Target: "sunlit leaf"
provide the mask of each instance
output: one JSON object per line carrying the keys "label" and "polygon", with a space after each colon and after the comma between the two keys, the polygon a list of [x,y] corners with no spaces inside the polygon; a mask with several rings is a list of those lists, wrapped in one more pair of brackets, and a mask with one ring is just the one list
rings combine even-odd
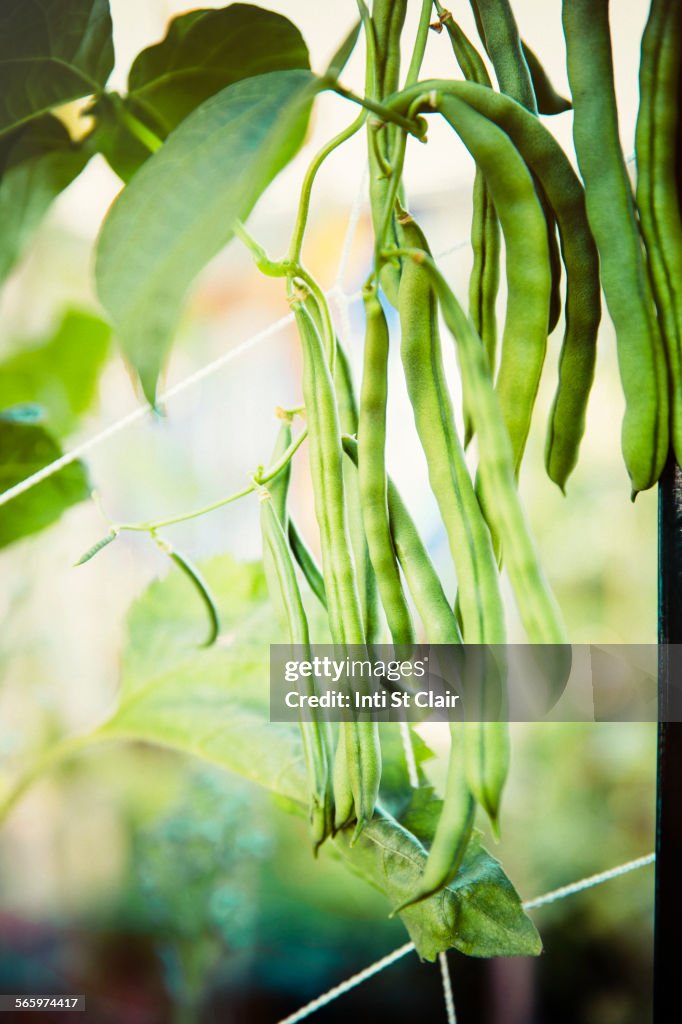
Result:
{"label": "sunlit leaf", "polygon": [[124,656],[120,706],[103,730],[106,735],[129,736],[186,751],[237,773],[278,794],[300,802],[304,800],[305,776],[297,726],[268,723],[269,646],[265,640],[272,613],[260,564],[239,565],[227,556],[212,561],[201,568],[216,602],[223,626],[223,638],[211,648],[197,648],[205,636],[205,613],[193,596],[191,584],[176,571],[151,586],[134,605],[129,620],[129,641]]}
{"label": "sunlit leaf", "polygon": [[[218,604],[223,624],[222,646],[200,651],[195,645],[203,627],[200,609],[191,607],[187,582],[174,573],[152,585],[133,607],[129,621],[129,641],[124,658],[120,707],[97,735],[101,737],[139,739],[188,752],[242,775],[286,799],[288,808],[303,810],[307,797],[301,745],[295,725],[268,722],[269,635],[273,612],[268,602],[261,566],[239,565],[227,557],[215,559],[202,568]],[[452,946],[474,956],[535,954],[541,949],[536,930],[523,911],[518,896],[498,863],[482,848],[477,834],[467,853],[461,873],[446,891],[406,910],[401,916],[421,956],[430,959]],[[381,812],[368,824],[354,847],[349,846],[353,828],[343,831],[332,846],[350,868],[388,896],[387,911],[413,893],[426,856],[425,848],[389,814]],[[386,767],[384,795],[404,801],[405,777],[397,727],[382,728]],[[427,832],[432,832],[441,803],[436,799],[428,813],[424,805],[432,791],[424,786],[405,808],[408,817],[418,812]],[[427,747],[414,738],[418,765],[431,754]]]}
{"label": "sunlit leaf", "polygon": [[[87,498],[91,492],[86,471],[82,463],[75,461],[0,508],[0,548],[40,530],[54,523],[67,508]],[[58,458],[62,453],[58,443],[36,419],[34,407],[18,407],[0,412],[0,493],[5,491]]]}
{"label": "sunlit leaf", "polygon": [[96,270],[99,297],[112,318],[126,356],[137,372],[149,401],[154,401],[158,376],[176,327],[188,288],[199,271],[232,237],[235,220],[245,218],[264,189],[296,152],[304,137],[317,80],[310,71],[275,71],[235,83],[206,101],[172,132],[163,146],[146,162],[114,204],[106,220],[99,240]]}
{"label": "sunlit leaf", "polygon": [[308,51],[300,32],[291,21],[277,13],[247,4],[234,4],[219,10],[196,10],[172,19],[163,42],[143,50],[136,58],[129,73],[127,98],[133,111],[164,137],[198,106],[211,96],[234,82],[276,70],[309,69]]}
{"label": "sunlit leaf", "polygon": [[0,6],[0,133],[66,102],[96,93],[103,87],[113,67],[114,59],[111,22],[108,0],[4,0]]}
{"label": "sunlit leaf", "polygon": [[0,408],[20,403],[35,402],[44,408],[47,425],[59,435],[67,434],[74,429],[80,416],[91,406],[95,397],[98,378],[109,351],[111,329],[103,320],[91,313],[73,309],[65,313],[55,332],[42,341],[22,346],[21,350],[0,363]]}
{"label": "sunlit leaf", "polygon": [[[452,947],[467,955],[480,957],[524,955],[538,955],[542,948],[537,930],[522,908],[520,898],[499,864],[480,844],[480,835],[475,833],[469,845],[459,872],[454,881],[442,892],[408,908],[399,915],[408,930],[420,956],[433,961],[438,953]],[[390,816],[375,815],[354,845],[350,846],[351,830],[344,830],[337,841],[338,848],[351,869],[387,895],[394,907],[416,889],[426,858],[423,846]]]}
{"label": "sunlit leaf", "polygon": [[129,73],[127,95],[104,94],[91,110],[98,121],[92,141],[123,180],[128,181],[151,153],[126,123],[126,116],[131,115],[162,140],[202,102],[234,82],[275,70],[302,69],[309,67],[309,56],[304,40],[295,25],[280,14],[247,4],[234,4],[219,10],[199,9],[173,18],[163,41],[138,53]]}

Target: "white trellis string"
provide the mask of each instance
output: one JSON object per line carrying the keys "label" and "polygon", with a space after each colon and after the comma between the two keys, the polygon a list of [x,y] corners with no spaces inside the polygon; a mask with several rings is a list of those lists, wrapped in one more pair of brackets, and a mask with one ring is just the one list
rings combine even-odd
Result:
{"label": "white trellis string", "polygon": [[577,882],[567,885],[524,903],[524,909],[534,909],[557,901],[628,873],[651,864],[655,863],[655,852],[620,865],[615,868],[587,877]]}
{"label": "white trellis string", "polygon": [[[410,942],[400,947],[310,1002],[292,1014],[276,1024],[297,1024],[342,995],[350,991],[416,949],[414,943]],[[526,910],[538,908],[591,888],[651,864],[655,863],[655,854],[651,853],[603,872],[589,876],[569,885],[564,886],[531,900],[525,901],[522,906]]]}
{"label": "white trellis string", "polygon": [[312,1001],[293,1014],[278,1022],[278,1024],[296,1024],[341,996],[391,965],[415,949],[414,943],[408,942],[363,970],[359,972]]}
{"label": "white trellis string", "polygon": [[446,952],[441,952],[438,956],[445,1000],[447,1024],[457,1024],[456,1014],[450,973],[448,960]]}
{"label": "white trellis string", "polygon": [[[146,403],[138,406],[133,410],[32,474],[6,490],[0,493],[0,507],[29,490],[133,425],[152,413],[152,408]],[[162,392],[158,398],[159,403],[166,402],[221,370],[227,365],[294,322],[293,314],[287,314],[266,328],[240,343]],[[347,307],[360,299],[362,293],[358,292],[349,295],[334,286],[327,294],[326,298],[337,299],[337,306],[344,321],[342,327],[347,327]],[[442,258],[467,246],[468,240],[438,254],[437,258]]]}

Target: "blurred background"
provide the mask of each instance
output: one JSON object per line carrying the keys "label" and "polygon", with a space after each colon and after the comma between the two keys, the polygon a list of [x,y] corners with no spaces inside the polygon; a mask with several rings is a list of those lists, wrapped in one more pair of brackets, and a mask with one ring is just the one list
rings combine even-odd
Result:
{"label": "blurred background", "polygon": [[[35,782],[7,817],[0,835],[0,992],[86,992],[94,1020],[145,1024],[211,1021],[270,1024],[406,940],[401,924],[388,920],[386,902],[324,853],[314,865],[302,826],[253,786],[197,761],[137,743],[85,754]],[[101,509],[115,522],[157,518],[201,505],[239,488],[270,454],[277,427],[274,408],[300,402],[298,349],[291,327],[282,327],[167,403],[164,418],[147,417],[94,449],[86,459],[99,499],[75,506],[55,525],[0,554],[0,791],[58,737],[81,733],[106,718],[116,698],[128,607],[152,580],[168,572],[167,560],[146,538],[127,535],[81,569],[72,563],[108,529]],[[564,498],[543,473],[544,425],[554,389],[562,325],[555,330],[520,486],[545,563],[575,643],[656,642],[656,497],[646,492],[633,506],[618,444],[622,409],[611,325],[605,316],[583,452]],[[502,843],[495,850],[524,899],[647,852],[654,846],[655,728],[652,724],[514,725],[513,768],[505,802]],[[546,949],[540,960],[476,962],[450,954],[460,1024],[642,1024],[650,1019],[653,872],[647,869],[534,914]],[[100,313],[92,286],[93,239],[121,182],[98,157],[59,199],[0,297],[0,361],[9,366],[18,350],[44,351],[73,311]],[[317,180],[304,258],[325,288],[337,287],[332,310],[358,375],[363,318],[357,293],[370,267],[371,237],[365,203],[365,138],[357,136],[327,162]],[[281,282],[261,278],[235,241],[205,270],[193,291],[163,384],[171,386],[255,335],[288,313]],[[410,145],[407,174],[408,199],[459,296],[465,298],[471,254],[468,242],[473,164],[452,133],[433,123],[428,146]],[[438,969],[410,956],[316,1016],[322,1024],[361,1014],[396,1022],[445,1019]],[[452,592],[448,547],[428,487],[398,363],[394,359],[390,391],[388,463]],[[286,247],[302,175],[318,146],[356,116],[354,108],[326,93],[318,100],[307,145],[260,201],[248,225],[273,256]],[[256,500],[246,500],[166,532],[195,561],[228,551],[240,560],[258,559],[260,546]],[[114,343],[96,371],[92,402],[80,416],[62,419],[60,437],[69,448],[131,411],[140,401]],[[134,54],[162,37],[169,18],[189,8],[181,2],[112,0],[117,63],[110,87],[123,89]],[[623,146],[632,153],[636,112],[638,47],[648,7],[643,0],[619,4],[613,27]],[[322,69],[355,20],[355,4],[284,0],[268,3],[302,28],[316,69]],[[559,90],[567,90],[558,1],[518,0],[514,6],[523,36],[541,58]],[[316,546],[304,450],[295,467],[292,503],[309,542]],[[456,76],[448,38],[431,33],[423,76]],[[59,386],[47,356],[24,398],[59,408]],[[442,780],[447,731],[433,726],[421,729],[438,756],[432,763],[433,780]],[[342,75],[345,83],[362,92],[363,53],[357,52]],[[570,153],[571,113],[545,120]],[[468,5],[461,0],[454,13],[474,36]],[[510,638],[524,639],[509,600]],[[71,125],[84,124],[76,107],[61,112]],[[454,393],[458,388],[452,353],[445,351]],[[420,5],[410,2],[406,39]]]}

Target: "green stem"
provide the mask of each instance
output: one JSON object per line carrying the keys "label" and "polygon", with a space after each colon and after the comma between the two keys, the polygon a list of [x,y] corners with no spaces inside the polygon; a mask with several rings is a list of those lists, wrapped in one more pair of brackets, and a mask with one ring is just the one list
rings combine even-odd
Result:
{"label": "green stem", "polygon": [[267,276],[278,277],[284,277],[291,273],[293,268],[288,260],[275,261],[270,258],[265,250],[255,239],[241,221],[235,221],[233,228],[234,234],[245,246],[252,256],[259,270]]}
{"label": "green stem", "polygon": [[254,492],[274,478],[290,461],[307,436],[308,431],[306,426],[279,459],[265,471],[259,471],[254,475],[252,483],[239,491],[193,511],[181,514],[165,519],[134,524],[117,524],[112,528],[116,531],[128,531],[153,533],[160,529],[205,515]]}
{"label": "green stem", "polygon": [[353,136],[363,125],[367,117],[367,112],[363,110],[354,121],[331,140],[316,154],[306,172],[302,187],[294,230],[291,241],[287,258],[290,263],[296,263],[300,261],[304,234],[309,212],[313,184],[316,176],[322,164],[335,149]]}
{"label": "green stem", "polygon": [[427,42],[433,5],[433,0],[422,0],[422,5],[412,58],[407,73],[404,87],[408,87],[417,81],[419,73],[423,60]]}
{"label": "green stem", "polygon": [[364,30],[366,50],[365,73],[365,88],[367,95],[374,99],[378,96],[379,90],[378,81],[377,64],[376,41],[373,23],[367,6],[363,0],[356,0]]}
{"label": "green stem", "polygon": [[392,109],[367,97],[362,97],[345,88],[338,81],[330,82],[329,87],[338,94],[374,113],[383,121],[395,124],[409,134],[413,135],[421,141],[425,133],[424,123],[420,120],[411,120]]}

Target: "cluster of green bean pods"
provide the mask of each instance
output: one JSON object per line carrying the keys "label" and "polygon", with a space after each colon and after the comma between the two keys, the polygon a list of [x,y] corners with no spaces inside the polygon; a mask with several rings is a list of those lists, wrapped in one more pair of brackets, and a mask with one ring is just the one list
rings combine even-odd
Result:
{"label": "cluster of green bean pods", "polygon": [[[633,195],[618,134],[607,0],[563,0],[563,19],[571,99],[558,95],[538,58],[522,40],[509,0],[470,0],[481,44],[477,46],[437,1],[433,28],[448,35],[460,77],[419,80],[419,42],[401,88],[400,51],[407,1],[374,0],[371,11],[358,0],[366,39],[371,218],[375,233],[374,257],[363,293],[364,322],[361,383],[357,398],[349,358],[334,330],[322,292],[299,262],[287,266],[289,296],[301,343],[309,461],[318,531],[319,564],[287,511],[288,463],[261,489],[265,571],[289,642],[304,649],[310,640],[302,583],[326,612],[332,642],[340,647],[388,642],[406,656],[416,641],[493,649],[495,656],[466,659],[468,681],[479,702],[480,721],[452,722],[443,805],[417,886],[393,913],[440,891],[456,877],[470,839],[477,806],[485,812],[496,834],[511,752],[505,716],[506,620],[500,576],[504,564],[525,636],[531,644],[555,645],[562,672],[567,633],[544,571],[520,498],[518,480],[547,359],[548,339],[563,309],[563,333],[546,433],[545,464],[548,475],[563,491],[577,464],[594,376],[603,289],[615,328],[626,407],[621,444],[634,493],[657,482],[672,438],[679,459],[682,452],[682,233],[675,174],[681,119],[676,103],[682,60],[682,5],[674,0],[653,0],[642,46],[636,191]],[[407,207],[402,181],[409,126],[421,115],[438,114],[458,135],[475,163],[468,316],[430,251],[426,237]],[[360,717],[331,728],[320,721],[302,723],[313,845],[349,827],[357,838],[381,801],[382,754],[376,722]],[[417,434],[451,558],[457,588],[449,596],[416,525],[386,467],[390,373],[397,350]],[[464,432],[460,428],[443,359],[440,320],[454,342],[462,388]],[[579,173],[540,117],[572,112]],[[495,329],[503,237],[506,303],[499,354]],[[275,466],[292,446],[290,418],[285,415],[272,461]],[[467,441],[477,438],[475,465],[464,456]],[[423,4],[417,35],[422,34],[432,7]]]}

